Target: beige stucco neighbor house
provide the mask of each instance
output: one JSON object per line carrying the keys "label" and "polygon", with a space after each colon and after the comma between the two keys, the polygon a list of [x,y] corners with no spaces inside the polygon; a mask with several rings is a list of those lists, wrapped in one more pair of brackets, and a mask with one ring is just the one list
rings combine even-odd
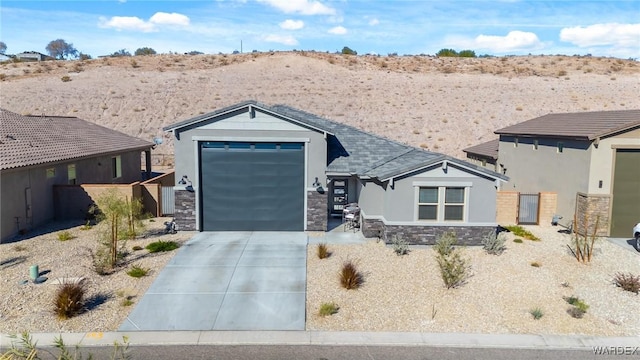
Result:
{"label": "beige stucco neighbor house", "polygon": [[24,116],[0,108],[0,242],[4,242],[19,234],[57,218],[57,202],[68,203],[79,199],[59,198],[55,200],[54,188],[64,185],[97,184],[127,184],[142,180],[141,165],[141,152],[146,154],[147,176],[151,174],[150,161],[150,150],[154,144],[74,117],[42,116]]}
{"label": "beige stucco neighbor house", "polygon": [[[497,170],[510,178],[500,189],[524,193],[557,192],[557,212],[568,221],[577,215],[579,229],[586,215],[591,226],[599,215],[601,226],[600,234],[616,237],[629,237],[634,224],[640,221],[640,110],[623,110],[574,113],[550,114],[497,130],[499,137],[498,145]],[[466,153],[477,157],[473,149],[469,148]]]}

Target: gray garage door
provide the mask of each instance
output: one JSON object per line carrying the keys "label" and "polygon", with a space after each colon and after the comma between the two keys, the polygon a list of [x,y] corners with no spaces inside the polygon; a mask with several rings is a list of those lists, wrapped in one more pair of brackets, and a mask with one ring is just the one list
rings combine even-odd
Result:
{"label": "gray garage door", "polygon": [[200,147],[202,230],[207,231],[302,231],[304,227],[304,145],[300,143],[260,143],[238,142],[201,142]]}
{"label": "gray garage door", "polygon": [[631,237],[631,232],[634,225],[640,221],[640,150],[636,149],[617,149],[616,154],[615,171],[614,175],[611,232],[611,237]]}

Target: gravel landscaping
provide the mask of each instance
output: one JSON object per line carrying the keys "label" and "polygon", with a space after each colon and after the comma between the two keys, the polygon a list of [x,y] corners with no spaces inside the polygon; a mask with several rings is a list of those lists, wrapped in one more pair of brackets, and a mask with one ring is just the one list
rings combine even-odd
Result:
{"label": "gravel landscaping", "polygon": [[[542,240],[537,242],[526,240],[521,243],[513,243],[514,234],[507,234],[506,251],[500,256],[486,254],[481,247],[469,247],[462,250],[471,267],[471,276],[462,287],[447,290],[444,286],[435,257],[435,251],[430,247],[412,247],[408,255],[397,256],[391,247],[374,241],[361,245],[328,245],[331,257],[321,260],[316,256],[316,246],[308,246],[307,329],[312,330],[455,332],[472,333],[550,334],[578,334],[608,336],[640,335],[640,296],[617,287],[611,282],[616,272],[640,274],[640,255],[624,249],[605,240],[597,240],[592,262],[586,265],[577,262],[566,248],[571,236],[557,232],[557,227],[526,227]],[[346,290],[340,287],[337,275],[344,260],[354,260],[364,275],[364,285],[358,290]],[[562,297],[577,296],[590,306],[582,319],[573,318],[566,312],[571,306]],[[340,307],[335,315],[322,317],[317,313],[323,303],[334,303]],[[530,313],[538,307],[544,315],[537,321]],[[536,261],[539,266],[531,266]]]}
{"label": "gravel landscaping", "polygon": [[[396,256],[391,247],[372,240],[364,244],[348,245],[328,244],[329,257],[321,260],[316,255],[316,244],[308,247],[307,276],[307,329],[341,331],[401,331],[534,334],[578,334],[607,336],[640,335],[640,296],[616,287],[611,281],[617,272],[640,274],[640,255],[603,240],[598,240],[591,264],[579,264],[568,251],[569,235],[558,233],[558,227],[526,227],[543,240],[536,242],[527,240],[515,244],[513,234],[507,234],[506,251],[498,256],[485,253],[481,247],[468,247],[461,250],[469,262],[471,275],[461,287],[447,290],[443,284],[435,258],[435,251],[429,247],[412,247],[408,255]],[[110,276],[99,276],[93,270],[88,250],[97,248],[97,229],[83,230],[78,226],[67,229],[76,238],[60,242],[54,227],[43,230],[44,234],[14,243],[0,244],[0,288],[4,296],[0,300],[0,333],[45,332],[116,331],[175,251],[150,255],[147,250],[132,251],[133,246],[145,247],[149,243],[160,240],[171,240],[183,244],[196,233],[188,232],[166,235],[162,233],[164,218],[157,218],[152,222],[146,219],[146,236],[128,241],[125,247],[131,251],[125,260],[129,263]],[[94,299],[87,311],[69,320],[58,320],[52,312],[56,278],[85,277],[89,287],[88,297]],[[345,260],[352,260],[365,277],[362,287],[355,290],[346,290],[340,287],[338,271]],[[582,319],[573,318],[566,312],[571,306],[563,298],[575,295],[590,306]],[[41,273],[49,279],[41,284],[21,283],[29,278],[29,267],[38,263]],[[133,278],[125,273],[133,265],[150,269],[150,274],[141,278]],[[322,303],[335,303],[339,308],[336,314],[322,317],[318,313]],[[531,313],[535,309],[541,310],[543,316],[536,321]],[[122,305],[127,296],[132,302],[131,306]]]}

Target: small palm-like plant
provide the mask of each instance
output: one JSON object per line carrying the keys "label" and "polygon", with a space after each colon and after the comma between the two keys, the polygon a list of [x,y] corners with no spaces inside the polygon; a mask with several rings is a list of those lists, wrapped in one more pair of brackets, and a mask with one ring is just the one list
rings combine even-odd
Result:
{"label": "small palm-like plant", "polygon": [[84,309],[84,298],[86,291],[86,287],[83,282],[73,282],[71,283],[63,283],[56,293],[54,303],[54,312],[59,319],[68,319],[81,313]]}
{"label": "small palm-like plant", "polygon": [[343,263],[342,268],[340,274],[340,282],[343,287],[348,290],[352,289],[356,289],[360,287],[364,281],[362,274],[358,271],[356,266],[353,261],[348,260]]}

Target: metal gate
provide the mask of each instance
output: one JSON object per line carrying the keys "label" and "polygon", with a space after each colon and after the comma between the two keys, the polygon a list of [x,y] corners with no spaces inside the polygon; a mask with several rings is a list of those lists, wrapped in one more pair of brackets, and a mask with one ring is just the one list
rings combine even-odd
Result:
{"label": "metal gate", "polygon": [[161,212],[163,216],[168,215],[173,215],[175,207],[175,195],[173,186],[162,186],[162,195],[161,197],[162,201],[161,208]]}
{"label": "metal gate", "polygon": [[539,201],[539,194],[519,194],[518,221],[519,225],[520,224],[538,225]]}

